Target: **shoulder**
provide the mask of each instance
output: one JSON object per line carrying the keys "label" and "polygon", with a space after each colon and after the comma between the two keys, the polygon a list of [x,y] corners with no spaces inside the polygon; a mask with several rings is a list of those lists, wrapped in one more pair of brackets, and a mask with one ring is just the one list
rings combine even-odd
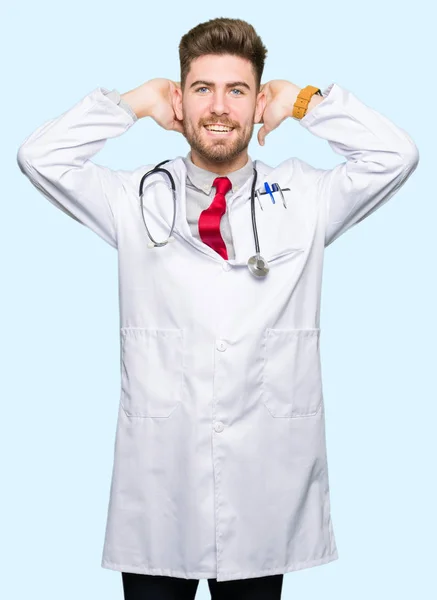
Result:
{"label": "shoulder", "polygon": [[309,163],[297,157],[289,157],[276,166],[272,166],[259,160],[256,161],[259,172],[265,175],[275,174],[284,178],[305,178],[309,182],[316,182],[326,170],[315,167]]}

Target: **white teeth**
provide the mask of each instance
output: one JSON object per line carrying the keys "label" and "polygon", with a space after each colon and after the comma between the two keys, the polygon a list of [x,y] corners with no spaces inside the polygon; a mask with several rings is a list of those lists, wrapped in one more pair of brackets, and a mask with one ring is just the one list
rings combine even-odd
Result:
{"label": "white teeth", "polygon": [[210,131],[227,132],[228,132],[232,130],[234,128],[219,126],[206,126],[204,127]]}

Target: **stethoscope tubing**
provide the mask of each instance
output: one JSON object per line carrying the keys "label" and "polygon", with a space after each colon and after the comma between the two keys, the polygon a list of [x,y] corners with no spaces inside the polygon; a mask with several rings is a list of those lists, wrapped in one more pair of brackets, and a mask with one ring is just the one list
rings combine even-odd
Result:
{"label": "stethoscope tubing", "polygon": [[[150,247],[160,247],[165,246],[168,242],[173,240],[172,235],[176,217],[176,187],[172,174],[166,169],[160,167],[171,159],[167,159],[158,164],[142,176],[139,187],[139,193],[141,204],[141,212],[144,225],[148,236],[151,241]],[[160,172],[165,173],[169,178],[171,185],[173,200],[173,218],[169,238],[163,242],[158,242],[154,240],[147,226],[144,216],[143,203],[144,187],[144,183],[147,177],[151,175]],[[269,271],[269,267],[267,262],[260,254],[260,250],[256,220],[255,213],[255,194],[262,210],[263,210],[259,195],[260,193],[256,190],[257,172],[255,166],[253,169],[253,178],[251,190],[251,212],[252,226],[255,244],[256,254],[248,259],[247,265],[251,273],[257,277],[265,277]],[[285,208],[286,208],[286,203],[281,189],[277,184],[273,184],[277,186],[272,190],[266,188],[266,192],[261,192],[261,194],[269,194],[273,197],[272,191],[280,191]]]}

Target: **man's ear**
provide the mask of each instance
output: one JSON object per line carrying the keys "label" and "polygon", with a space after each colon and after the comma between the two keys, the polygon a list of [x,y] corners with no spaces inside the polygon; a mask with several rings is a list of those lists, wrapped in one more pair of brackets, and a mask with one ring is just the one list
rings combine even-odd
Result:
{"label": "man's ear", "polygon": [[179,120],[183,120],[182,97],[182,91],[180,85],[176,85],[173,97],[173,108],[177,119]]}
{"label": "man's ear", "polygon": [[257,96],[256,107],[256,108],[254,116],[254,123],[258,123],[262,122],[262,117],[266,104],[267,100],[265,95],[263,91],[260,91]]}

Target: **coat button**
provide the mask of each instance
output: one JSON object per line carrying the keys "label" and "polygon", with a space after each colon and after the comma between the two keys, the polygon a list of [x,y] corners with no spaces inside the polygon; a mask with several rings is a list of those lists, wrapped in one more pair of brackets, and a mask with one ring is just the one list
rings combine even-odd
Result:
{"label": "coat button", "polygon": [[217,432],[222,432],[224,428],[224,424],[221,422],[219,421],[214,424],[214,430]]}
{"label": "coat button", "polygon": [[219,351],[225,351],[227,348],[227,344],[226,342],[222,340],[218,340],[216,346]]}

